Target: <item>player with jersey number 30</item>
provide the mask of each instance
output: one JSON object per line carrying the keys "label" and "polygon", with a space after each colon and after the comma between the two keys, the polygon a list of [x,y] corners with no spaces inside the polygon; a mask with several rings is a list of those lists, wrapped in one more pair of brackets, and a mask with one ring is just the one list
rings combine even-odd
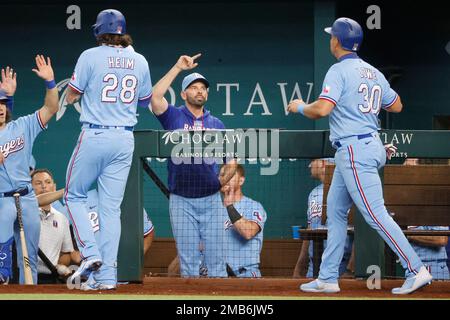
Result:
{"label": "player with jersey number 30", "polygon": [[[118,10],[108,9],[99,13],[94,28],[94,34],[99,45],[83,52],[77,62],[66,97],[68,103],[72,104],[81,97],[82,110],[80,119],[82,130],[67,168],[64,200],[74,228],[74,232],[82,259],[81,267],[70,277],[72,282],[78,277],[90,277],[81,286],[81,290],[104,290],[115,289],[117,284],[117,258],[121,227],[120,216],[120,209],[132,160],[134,145],[133,127],[137,123],[136,112],[137,106],[148,107],[152,88],[149,67],[145,58],[133,50],[131,37],[126,32],[125,17]],[[86,207],[87,194],[94,182],[98,185],[99,211],[98,213],[101,225],[97,244]]]}
{"label": "player with jersey number 30", "polygon": [[386,155],[390,151],[383,146],[378,134],[378,115],[382,107],[385,111],[397,113],[402,110],[402,103],[397,93],[393,90],[381,72],[358,57],[357,52],[362,42],[363,34],[361,26],[354,20],[347,18],[338,18],[331,27],[324,30],[331,35],[330,52],[339,60],[327,72],[319,99],[311,104],[306,104],[300,99],[292,100],[288,106],[288,112],[299,113],[311,119],[317,119],[329,115],[330,141],[336,150],[335,159],[336,166],[327,199],[328,207],[328,244],[323,254],[318,279],[306,284],[301,285],[300,290],[307,292],[317,292],[332,293],[339,292],[338,277],[339,265],[344,252],[345,239],[347,234],[347,213],[354,202],[370,226],[374,228],[400,259],[402,265],[406,271],[406,280],[402,287],[393,289],[392,294],[408,294],[431,282],[432,277],[396,223],[389,215],[384,205],[382,185],[377,171],[386,164]]}

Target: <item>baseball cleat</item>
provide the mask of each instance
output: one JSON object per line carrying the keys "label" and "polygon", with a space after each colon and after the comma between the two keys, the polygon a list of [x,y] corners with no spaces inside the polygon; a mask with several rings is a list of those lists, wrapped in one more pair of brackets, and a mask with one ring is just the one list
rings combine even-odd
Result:
{"label": "baseball cleat", "polygon": [[92,281],[88,281],[88,282],[83,283],[80,288],[80,290],[85,291],[91,291],[110,290],[114,290],[116,289],[116,285],[113,285],[103,284],[99,282]]}
{"label": "baseball cleat", "polygon": [[101,267],[102,263],[103,262],[99,259],[93,259],[89,260],[83,260],[83,261],[78,269],[71,275],[69,279],[73,283],[75,279],[84,277],[88,277],[91,272],[97,271]]}
{"label": "baseball cleat", "polygon": [[420,288],[428,284],[431,284],[432,279],[432,275],[429,272],[425,266],[422,266],[419,271],[415,276],[407,278],[402,286],[402,287],[392,289],[392,294],[407,294],[411,293]]}
{"label": "baseball cleat", "polygon": [[300,290],[305,291],[303,292],[320,293],[336,293],[340,292],[340,289],[338,283],[327,283],[323,282],[318,279],[317,279],[313,281],[305,284],[300,285]]}

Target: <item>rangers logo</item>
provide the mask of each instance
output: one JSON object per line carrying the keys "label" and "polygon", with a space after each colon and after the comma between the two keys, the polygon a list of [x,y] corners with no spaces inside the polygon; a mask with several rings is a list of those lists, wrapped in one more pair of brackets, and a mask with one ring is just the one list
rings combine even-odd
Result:
{"label": "rangers logo", "polygon": [[25,145],[24,135],[21,136],[8,142],[3,145],[0,145],[0,150],[3,154],[4,158],[6,158],[11,154],[19,151],[23,149]]}
{"label": "rangers logo", "polygon": [[321,217],[322,213],[322,205],[315,200],[312,200],[309,205],[310,213],[310,218],[317,217]]}
{"label": "rangers logo", "polygon": [[233,225],[230,220],[226,220],[224,223],[224,230],[226,230],[230,229]]}
{"label": "rangers logo", "polygon": [[331,88],[329,87],[331,86],[325,85],[323,91],[323,93],[329,93]]}
{"label": "rangers logo", "polygon": [[118,32],[116,33],[122,34],[122,26],[118,26],[116,31]]}

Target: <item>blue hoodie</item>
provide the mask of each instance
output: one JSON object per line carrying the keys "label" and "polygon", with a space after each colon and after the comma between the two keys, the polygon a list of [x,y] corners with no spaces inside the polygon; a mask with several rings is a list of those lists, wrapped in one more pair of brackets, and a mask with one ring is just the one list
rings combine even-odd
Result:
{"label": "blue hoodie", "polygon": [[[200,164],[174,164],[170,158],[168,164],[169,178],[168,176],[169,192],[188,198],[196,198],[205,197],[214,194],[220,190],[220,183],[218,178],[219,170],[217,164],[207,164],[203,162]],[[167,110],[157,117],[165,130],[214,130],[220,130],[225,129],[224,124],[217,118],[211,115],[209,111],[204,108],[203,115],[197,118],[191,113],[187,107],[183,105],[179,107],[169,105]]]}

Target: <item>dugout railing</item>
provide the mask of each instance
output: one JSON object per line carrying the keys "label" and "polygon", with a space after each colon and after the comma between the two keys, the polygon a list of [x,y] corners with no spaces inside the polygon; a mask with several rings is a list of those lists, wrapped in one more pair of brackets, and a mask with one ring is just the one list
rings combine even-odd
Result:
{"label": "dugout railing", "polygon": [[[135,149],[132,164],[122,205],[122,229],[118,262],[118,276],[121,281],[141,282],[144,262],[143,251],[143,225],[142,212],[144,205],[144,175],[146,171],[144,165],[146,157],[167,158],[173,156],[174,149],[189,148],[195,154],[207,150],[235,150],[234,155],[240,158],[252,158],[289,159],[293,158],[310,159],[332,157],[335,151],[331,146],[328,139],[330,132],[326,130],[308,131],[284,130],[267,129],[245,130],[236,129],[219,132],[221,137],[227,136],[232,138],[214,141],[213,132],[183,132],[184,137],[174,136],[169,132],[154,130],[138,130],[134,132],[135,138]],[[450,131],[398,130],[383,130],[379,132],[383,143],[394,143],[398,149],[397,153],[390,163],[402,162],[405,157],[427,159],[450,159]],[[365,223],[360,215],[356,214],[354,218],[355,248],[355,254],[359,257],[356,261],[355,275],[362,277],[366,276],[367,267],[371,265],[384,265],[385,253],[384,241]],[[237,141],[232,139],[233,135],[244,135]],[[264,174],[270,173],[268,167]]]}

